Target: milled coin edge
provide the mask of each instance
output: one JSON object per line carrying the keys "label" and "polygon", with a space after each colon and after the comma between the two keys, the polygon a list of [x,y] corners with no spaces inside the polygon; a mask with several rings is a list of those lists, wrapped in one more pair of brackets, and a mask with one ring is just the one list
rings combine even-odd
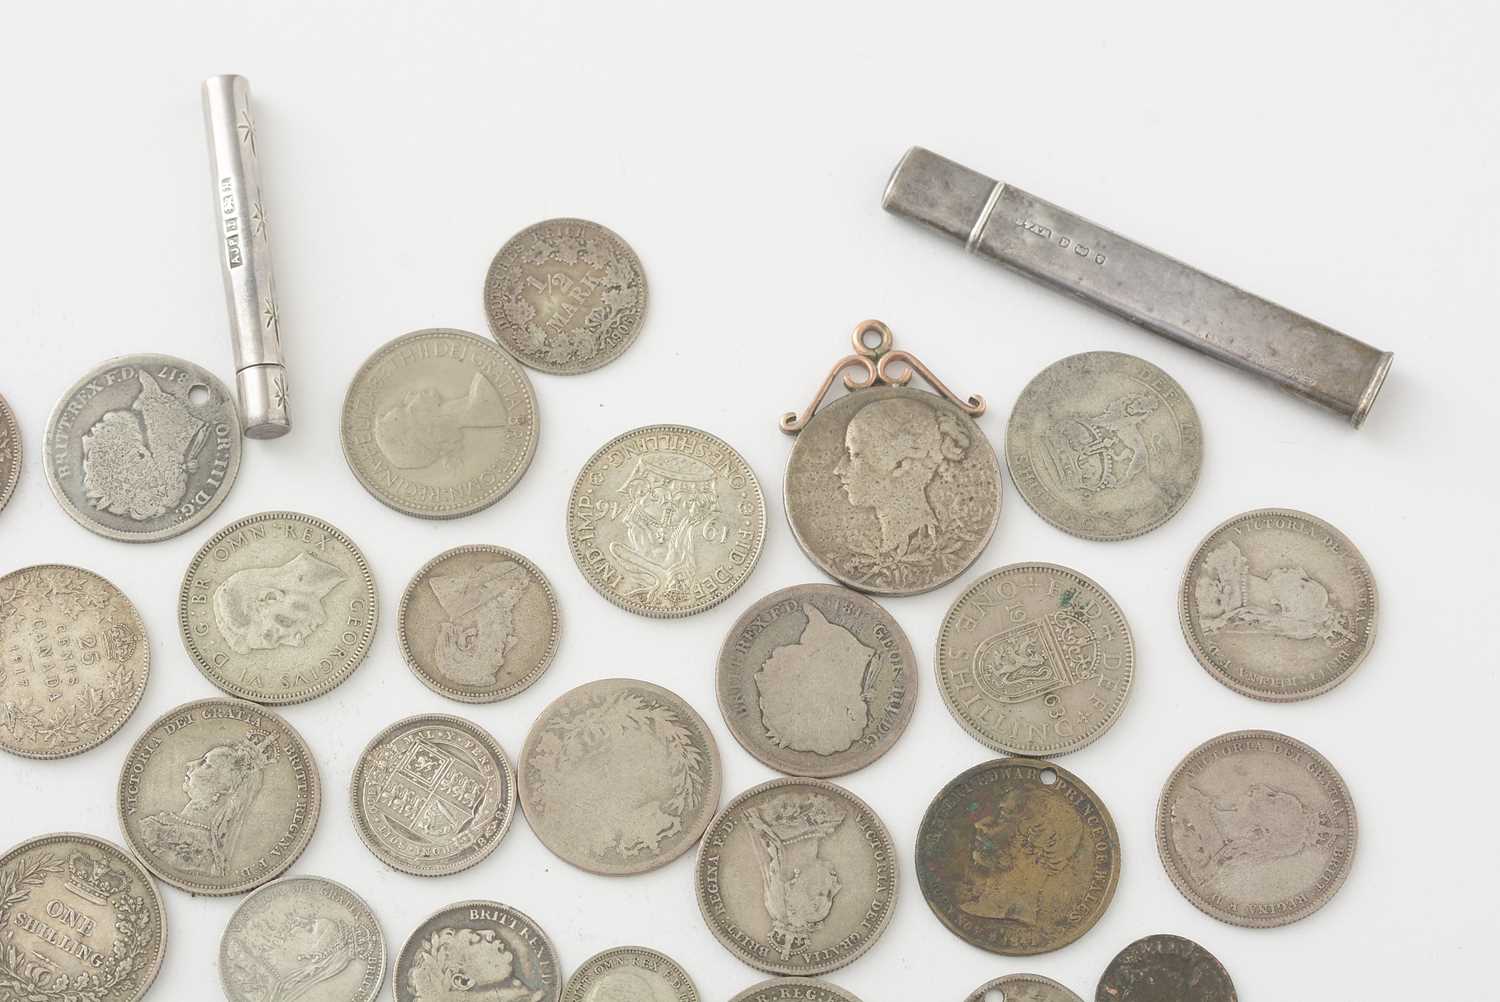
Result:
{"label": "milled coin edge", "polygon": [[18,484],[24,458],[24,444],[21,437],[19,425],[13,409],[3,395],[0,395],[0,418],[4,423],[13,444],[13,467],[7,480],[0,484],[0,510],[3,510],[11,499]]}
{"label": "milled coin edge", "polygon": [[616,956],[631,957],[644,955],[652,958],[675,971],[686,983],[694,1002],[699,1002],[702,997],[694,981],[677,961],[664,953],[648,947],[626,945],[606,949],[594,954],[576,967],[563,986],[561,1002],[585,1002],[583,992],[593,986],[587,981],[592,973],[590,969],[597,963]]}
{"label": "milled coin edge", "polygon": [[843,988],[815,978],[809,977],[777,976],[757,983],[743,990],[732,997],[728,1002],[754,1002],[757,996],[764,992],[780,988],[806,989],[815,988],[828,994],[841,1002],[862,1002],[859,998]]}

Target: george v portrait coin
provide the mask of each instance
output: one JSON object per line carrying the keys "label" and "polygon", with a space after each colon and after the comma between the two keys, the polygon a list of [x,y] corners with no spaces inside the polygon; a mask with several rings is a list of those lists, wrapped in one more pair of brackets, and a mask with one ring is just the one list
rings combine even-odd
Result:
{"label": "george v portrait coin", "polygon": [[1156,934],[1141,938],[1127,946],[1109,963],[1098,984],[1094,1002],[1237,1002],[1238,997],[1229,974],[1215,957],[1197,943],[1176,935]]}
{"label": "george v portrait coin", "polygon": [[521,1002],[559,1002],[564,979],[555,949],[540,925],[517,909],[494,901],[474,900],[452,904],[436,912],[414,930],[397,956],[392,979],[394,1002],[420,1002],[466,995],[474,988],[482,987],[494,999]]}
{"label": "george v portrait coin", "polygon": [[563,1002],[694,1002],[701,1002],[701,998],[691,978],[673,959],[658,951],[643,947],[627,946],[603,951],[585,961],[568,979],[562,997]]}
{"label": "george v portrait coin", "polygon": [[[1082,1002],[1078,995],[1060,983],[1039,975],[1025,974],[1013,974],[994,979],[982,985],[967,996],[964,1002],[996,1002],[997,997],[1004,1002]],[[1189,1002],[1189,1000],[1175,1000],[1175,1002]]]}
{"label": "george v portrait coin", "polygon": [[852,993],[829,983],[805,977],[777,977],[759,983],[735,995],[729,1002],[861,1002]]}
{"label": "george v portrait coin", "polygon": [[3,510],[13,494],[19,479],[22,459],[22,451],[19,428],[12,410],[3,396],[0,396],[0,510]]}

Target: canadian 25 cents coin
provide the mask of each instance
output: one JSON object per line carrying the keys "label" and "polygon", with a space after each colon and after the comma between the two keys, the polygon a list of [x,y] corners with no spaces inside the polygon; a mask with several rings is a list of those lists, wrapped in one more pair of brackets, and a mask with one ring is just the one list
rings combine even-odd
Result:
{"label": "canadian 25 cents coin", "polygon": [[1139,939],[1125,948],[1111,961],[1101,978],[1096,991],[1096,1002],[1237,1002],[1237,995],[1229,975],[1221,963],[1203,947],[1185,938],[1167,934],[1156,934]]}
{"label": "canadian 25 cents coin", "polygon": [[548,936],[533,920],[518,910],[494,901],[476,900],[449,905],[431,916],[410,935],[397,958],[393,975],[393,992],[396,1002],[427,1002],[431,1000],[486,998],[507,1002],[560,1002],[563,978],[556,952]]}
{"label": "canadian 25 cents coin", "polygon": [[4,398],[0,395],[0,511],[4,508],[12,495],[19,479],[22,452],[19,429],[13,412]]}
{"label": "canadian 25 cents coin", "polygon": [[[1083,1002],[1078,996],[1064,985],[1043,976],[1028,974],[1013,974],[994,979],[979,987],[966,998],[964,1002]],[[1186,997],[1174,1002],[1191,1002]]]}
{"label": "canadian 25 cents coin", "polygon": [[700,1002],[701,997],[690,977],[673,959],[657,951],[643,947],[627,946],[603,951],[586,961],[569,977],[562,996],[563,1002]]}
{"label": "canadian 25 cents coin", "polygon": [[1276,732],[1251,730],[1224,734],[1198,747],[1173,771],[1160,796],[1157,813],[1157,847],[1165,869],[1178,889],[1200,910],[1227,923],[1260,928],[1280,926],[1305,918],[1328,902],[1343,884],[1351,869],[1357,841],[1357,820],[1353,799],[1339,774],[1325,758],[1306,744]]}
{"label": "canadian 25 cents coin", "polygon": [[761,982],[735,995],[729,1002],[861,1002],[853,994],[832,984],[804,977],[778,977]]}

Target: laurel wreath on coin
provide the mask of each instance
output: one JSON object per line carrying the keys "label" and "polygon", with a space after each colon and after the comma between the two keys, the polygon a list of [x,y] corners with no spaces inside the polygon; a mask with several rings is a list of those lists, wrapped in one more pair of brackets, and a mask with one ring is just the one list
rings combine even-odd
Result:
{"label": "laurel wreath on coin", "polygon": [[503,314],[508,322],[525,332],[526,348],[553,364],[564,364],[575,359],[585,361],[597,354],[601,346],[637,317],[642,292],[630,268],[597,240],[587,237],[566,237],[552,238],[536,233],[519,256],[526,265],[536,267],[552,262],[567,266],[585,263],[604,274],[599,283],[598,305],[589,310],[580,326],[573,330],[549,329],[538,322],[538,311],[525,297],[528,276],[520,271],[503,293]]}
{"label": "laurel wreath on coin", "polygon": [[63,710],[49,716],[34,702],[0,703],[0,728],[6,728],[19,742],[38,743],[48,748],[81,744],[104,731],[133,696],[135,687],[128,670],[118,666],[107,677],[103,686],[86,686],[78,697]]}

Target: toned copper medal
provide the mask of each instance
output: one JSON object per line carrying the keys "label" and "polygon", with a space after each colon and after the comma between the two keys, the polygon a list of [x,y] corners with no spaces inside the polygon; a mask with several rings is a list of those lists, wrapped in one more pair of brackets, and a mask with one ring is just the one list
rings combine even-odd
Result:
{"label": "toned copper medal", "polygon": [[1109,964],[1099,982],[1095,996],[1096,1002],[1237,1002],[1238,996],[1228,973],[1220,962],[1204,948],[1185,938],[1167,934],[1155,934],[1135,941],[1119,953]]}

